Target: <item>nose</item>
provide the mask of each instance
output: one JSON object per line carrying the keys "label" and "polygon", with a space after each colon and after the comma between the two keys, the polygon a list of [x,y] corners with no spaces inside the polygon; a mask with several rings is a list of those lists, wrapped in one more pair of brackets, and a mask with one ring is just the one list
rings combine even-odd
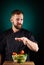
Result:
{"label": "nose", "polygon": [[20,23],[21,23],[21,20],[17,21]]}
{"label": "nose", "polygon": [[21,20],[19,20],[18,23],[21,24],[24,22]]}

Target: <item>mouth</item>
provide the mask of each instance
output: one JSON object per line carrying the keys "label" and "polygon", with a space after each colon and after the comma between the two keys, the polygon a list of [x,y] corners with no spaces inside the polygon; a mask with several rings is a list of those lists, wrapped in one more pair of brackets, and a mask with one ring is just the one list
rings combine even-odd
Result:
{"label": "mouth", "polygon": [[21,23],[17,23],[17,25],[23,25]]}
{"label": "mouth", "polygon": [[17,25],[23,25],[21,23],[17,22]]}

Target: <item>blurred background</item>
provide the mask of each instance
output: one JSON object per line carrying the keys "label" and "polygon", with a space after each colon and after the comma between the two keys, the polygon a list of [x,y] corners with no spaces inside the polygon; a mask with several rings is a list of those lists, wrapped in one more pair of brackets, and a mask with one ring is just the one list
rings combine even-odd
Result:
{"label": "blurred background", "polygon": [[31,33],[33,33],[35,37],[38,42],[39,47],[39,51],[38,52],[31,55],[33,59],[36,64],[37,65],[41,65],[39,64],[43,65],[42,64],[43,59],[42,61],[43,55],[43,49],[44,43],[43,45],[44,40],[43,42],[44,32],[44,28],[43,15],[44,17],[43,10],[43,4],[44,2],[42,0],[40,1],[39,1],[35,0],[37,1],[33,0],[1,0],[0,3],[0,33],[1,33],[6,30],[10,28],[11,28],[11,24],[10,19],[11,13],[14,9],[18,9],[23,11],[24,13],[24,21],[23,28],[27,29],[28,30],[33,32]]}

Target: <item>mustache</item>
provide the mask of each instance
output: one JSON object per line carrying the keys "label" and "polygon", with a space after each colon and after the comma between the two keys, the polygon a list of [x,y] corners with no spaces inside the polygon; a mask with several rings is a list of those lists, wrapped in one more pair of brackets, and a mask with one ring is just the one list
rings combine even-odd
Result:
{"label": "mustache", "polygon": [[21,23],[17,23],[19,25],[23,25]]}

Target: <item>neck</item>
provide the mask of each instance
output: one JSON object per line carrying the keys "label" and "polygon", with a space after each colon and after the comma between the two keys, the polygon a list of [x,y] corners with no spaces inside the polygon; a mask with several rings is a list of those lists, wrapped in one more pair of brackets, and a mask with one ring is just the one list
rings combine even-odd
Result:
{"label": "neck", "polygon": [[19,31],[19,29],[17,29],[13,26],[12,25],[12,29],[14,33]]}

